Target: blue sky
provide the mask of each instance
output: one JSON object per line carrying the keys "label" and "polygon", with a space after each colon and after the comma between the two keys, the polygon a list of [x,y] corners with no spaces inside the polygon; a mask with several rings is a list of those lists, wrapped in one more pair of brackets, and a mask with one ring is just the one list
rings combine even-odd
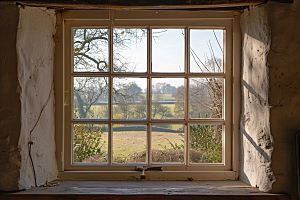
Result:
{"label": "blue sky", "polygon": [[[152,35],[154,36],[152,40],[152,68],[153,72],[183,72],[185,65],[185,58],[184,29],[153,29]],[[195,29],[191,29],[190,36],[190,47],[204,64],[206,59],[212,56],[209,46],[211,44],[215,57],[220,58],[224,57],[219,45],[220,44],[223,49],[223,30],[214,30]],[[134,67],[136,72],[145,72],[147,65],[147,45],[146,36],[138,41],[137,39],[136,44],[128,45],[128,49],[120,50],[121,55],[123,55],[126,60],[130,61],[132,67]],[[202,72],[199,68],[191,55],[190,56],[190,68],[191,72]],[[179,82],[174,79],[168,82],[177,87],[181,85],[181,81]],[[146,86],[144,81],[137,84],[144,89]],[[160,81],[157,78],[156,82],[166,82],[165,78]]]}

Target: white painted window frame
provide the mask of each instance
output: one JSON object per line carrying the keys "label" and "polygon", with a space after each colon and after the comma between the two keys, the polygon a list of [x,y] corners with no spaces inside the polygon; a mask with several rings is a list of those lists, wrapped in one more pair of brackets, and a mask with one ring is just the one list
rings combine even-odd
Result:
{"label": "white painted window frame", "polygon": [[[60,22],[58,26],[57,37],[59,40],[56,50],[56,74],[55,78],[56,88],[56,135],[58,167],[60,171],[60,178],[65,179],[76,179],[93,180],[97,179],[106,180],[127,180],[131,176],[139,177],[140,172],[134,171],[137,164],[112,164],[110,160],[109,164],[73,163],[72,158],[72,123],[95,123],[94,119],[83,119],[73,120],[73,101],[72,76],[75,75],[72,71],[73,52],[72,45],[72,28],[82,28],[109,27],[111,32],[113,27],[130,28],[158,27],[167,28],[186,28],[187,31],[192,28],[215,29],[224,29],[224,73],[196,73],[188,74],[189,62],[189,33],[186,37],[186,62],[185,73],[176,73],[158,74],[159,78],[164,75],[168,77],[183,77],[187,81],[189,77],[218,77],[225,78],[225,89],[223,101],[223,119],[188,119],[188,112],[185,112],[185,120],[163,120],[163,123],[186,123],[185,138],[185,147],[187,147],[189,123],[196,124],[223,124],[225,128],[223,131],[223,163],[213,164],[206,163],[196,164],[189,163],[189,152],[185,149],[185,164],[181,165],[175,164],[161,164],[163,171],[157,172],[146,171],[147,179],[152,180],[185,180],[189,177],[193,177],[194,180],[234,180],[238,178],[239,174],[239,151],[240,147],[239,136],[240,98],[240,50],[241,50],[239,22],[239,15],[235,13],[231,12],[181,11],[139,10],[126,11],[120,10],[76,10],[72,11],[64,11],[61,16]],[[151,106],[148,106],[147,111],[148,119],[140,122],[124,120],[109,120],[105,122],[107,124],[116,122],[123,123],[148,124],[147,141],[148,147],[151,146],[149,127],[150,124],[160,124],[159,120],[151,120],[150,114]],[[131,77],[148,77],[148,85],[151,85],[149,77],[155,77],[155,74],[133,73]],[[110,77],[117,76],[121,77],[124,76],[128,77],[128,73],[113,73],[112,69],[104,75]],[[104,76],[100,73],[85,73],[75,72],[77,76],[84,76],[88,75],[95,76]],[[148,29],[148,46],[151,46],[151,33]],[[148,101],[151,105],[150,93],[151,87],[148,87]],[[149,58],[147,69],[150,71],[151,64]],[[189,97],[187,88],[185,88],[185,93],[187,98]],[[151,56],[151,51],[148,51],[148,58]],[[113,142],[109,136],[109,143]],[[110,37],[110,43],[112,43],[112,37]],[[112,62],[112,55],[109,61]],[[148,149],[148,156],[151,151]],[[110,147],[108,151],[112,151]]]}

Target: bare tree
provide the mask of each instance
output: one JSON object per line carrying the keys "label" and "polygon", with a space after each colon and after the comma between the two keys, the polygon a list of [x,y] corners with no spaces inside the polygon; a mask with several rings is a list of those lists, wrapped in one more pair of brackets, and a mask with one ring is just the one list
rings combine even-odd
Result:
{"label": "bare tree", "polygon": [[[74,46],[74,50],[73,54],[74,58],[74,72],[105,72],[109,70],[109,58],[108,45],[109,29],[74,29],[73,34]],[[83,78],[76,77],[74,81],[74,97],[75,109],[78,109],[79,113],[79,118],[93,117],[89,115],[91,106],[102,97],[107,96],[108,82],[108,78],[97,78],[89,77]],[[145,37],[146,32],[141,29],[116,29],[113,33],[114,49],[113,57],[114,61],[113,71],[118,72],[128,72],[133,70],[134,66],[121,55],[120,50],[128,48],[128,44],[135,44],[140,38]],[[119,96],[125,95],[119,92],[122,90],[114,88],[114,93],[120,93]]]}
{"label": "bare tree", "polygon": [[141,96],[142,90],[135,82],[123,83],[125,82],[119,82],[116,87],[115,85],[114,95],[114,99],[118,106],[122,112],[123,116],[124,119],[133,118],[135,117],[133,116],[129,117],[130,108],[132,107],[133,102],[141,99]]}

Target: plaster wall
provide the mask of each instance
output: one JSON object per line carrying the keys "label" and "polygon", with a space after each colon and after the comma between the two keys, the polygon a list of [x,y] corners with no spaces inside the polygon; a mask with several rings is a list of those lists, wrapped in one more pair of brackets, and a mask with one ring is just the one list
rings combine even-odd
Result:
{"label": "plaster wall", "polygon": [[270,109],[268,101],[269,81],[269,75],[267,59],[268,53],[270,49],[270,44],[271,40],[270,31],[268,24],[266,12],[264,7],[257,8],[250,8],[250,10],[245,10],[241,17],[242,45],[243,52],[242,56],[242,98],[241,133],[242,143],[241,174],[240,176],[241,180],[254,186],[259,187],[260,190],[265,191],[270,191],[275,178],[271,168],[271,157],[273,149],[273,139],[270,130]]}
{"label": "plaster wall", "polygon": [[300,16],[300,0],[295,0],[293,4],[282,4],[271,2],[261,6],[255,7],[245,11],[242,15],[241,22],[241,26],[243,37],[243,68],[242,73],[243,101],[242,103],[243,109],[241,121],[242,145],[242,168],[241,179],[253,186],[257,186],[264,191],[269,191],[277,193],[289,193],[295,200],[297,195],[297,182],[295,136],[296,132],[300,132],[300,83],[299,79],[300,71],[300,26],[299,22]]}
{"label": "plaster wall", "polygon": [[20,118],[21,110],[21,102],[19,98],[18,84],[17,63],[16,45],[17,29],[19,14],[18,7],[11,3],[0,3],[0,36],[0,56],[1,54],[0,63],[0,128],[0,170],[0,190],[10,191],[19,189],[17,183],[19,179],[20,175],[19,171],[21,162],[21,158],[18,146],[19,137],[21,126]]}
{"label": "plaster wall", "polygon": [[29,142],[33,142],[31,149],[31,153],[35,170],[37,186],[41,185],[56,178],[58,173],[55,155],[55,151],[54,96],[53,84],[54,62],[54,52],[55,42],[53,36],[56,31],[56,16],[54,11],[45,8],[29,7],[20,8],[16,48],[17,48],[18,66],[18,76],[20,87],[21,113],[21,127],[19,143],[21,159],[19,189],[28,188],[35,185],[33,170],[30,160],[29,153]]}
{"label": "plaster wall", "polygon": [[274,139],[274,151],[272,157],[272,162],[271,166],[274,172],[277,181],[274,182],[272,192],[283,192],[291,194],[295,199],[297,192],[297,182],[295,136],[296,132],[300,131],[300,49],[300,0],[294,0],[294,4],[286,4],[268,3],[265,7],[267,13],[269,26],[271,27],[271,44],[270,51],[268,55],[270,88],[269,89],[269,103],[272,107],[270,113],[271,132]]}

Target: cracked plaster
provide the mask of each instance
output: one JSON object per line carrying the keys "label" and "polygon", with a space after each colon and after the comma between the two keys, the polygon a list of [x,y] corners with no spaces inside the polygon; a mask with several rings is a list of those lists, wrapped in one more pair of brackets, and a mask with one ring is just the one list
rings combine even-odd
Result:
{"label": "cracked plaster", "polygon": [[53,37],[56,31],[56,16],[54,11],[41,8],[26,7],[20,9],[20,15],[17,38],[18,71],[18,75],[20,87],[21,113],[21,130],[19,142],[20,153],[22,158],[21,163],[19,189],[28,188],[35,185],[33,171],[29,157],[29,147],[28,143],[32,141],[31,153],[35,169],[37,186],[41,185],[56,178],[58,173],[56,164],[55,151],[54,99],[53,83],[54,55],[54,49],[55,43]]}

